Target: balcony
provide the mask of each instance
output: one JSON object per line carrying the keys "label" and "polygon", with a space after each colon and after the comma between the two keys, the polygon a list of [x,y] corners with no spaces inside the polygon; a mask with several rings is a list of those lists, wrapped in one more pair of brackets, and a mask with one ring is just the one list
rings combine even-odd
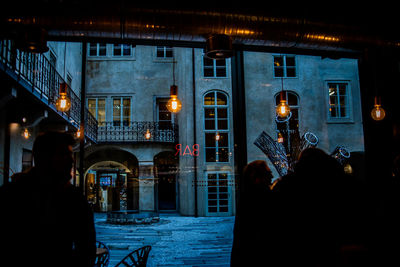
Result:
{"label": "balcony", "polygon": [[[98,143],[115,142],[148,142],[171,143],[178,143],[179,138],[178,137],[178,125],[173,123],[164,123],[148,121],[135,121],[131,122],[126,122],[126,125],[118,125],[114,122],[104,122],[98,125],[97,141]],[[146,137],[148,131],[150,135]]]}
{"label": "balcony", "polygon": [[[63,117],[67,121],[78,129],[80,125],[80,119],[81,101],[79,96],[68,86],[68,96],[71,101],[71,109],[67,112],[60,112],[56,110],[55,103],[59,96],[59,88],[60,84],[65,82],[64,80],[47,58],[42,54],[33,54],[20,51],[15,48],[12,41],[8,40],[0,40],[0,70],[4,72],[45,104]],[[90,114],[86,107],[85,114],[85,136],[96,143],[97,127],[97,120]]]}

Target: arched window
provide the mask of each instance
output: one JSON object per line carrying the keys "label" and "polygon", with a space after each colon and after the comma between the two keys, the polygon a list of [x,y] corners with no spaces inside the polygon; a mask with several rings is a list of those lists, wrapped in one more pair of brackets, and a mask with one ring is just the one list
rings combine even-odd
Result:
{"label": "arched window", "polygon": [[204,115],[205,146],[205,156],[206,162],[229,162],[229,131],[228,108],[228,95],[222,92],[214,90],[205,94],[203,99]]}
{"label": "arched window", "polygon": [[[292,151],[293,145],[295,138],[298,138],[299,132],[298,133],[299,125],[299,99],[298,95],[294,92],[290,91],[284,91],[287,100],[290,107],[291,115],[290,119],[282,121],[276,120],[278,141],[283,141],[286,151],[289,155]],[[275,95],[275,105],[277,106],[280,102],[280,93]],[[284,138],[283,139],[278,138]]]}

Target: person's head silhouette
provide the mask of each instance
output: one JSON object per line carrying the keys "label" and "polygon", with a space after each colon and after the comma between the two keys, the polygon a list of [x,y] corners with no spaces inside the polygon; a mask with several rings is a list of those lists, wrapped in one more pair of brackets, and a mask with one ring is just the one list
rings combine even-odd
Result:
{"label": "person's head silhouette", "polygon": [[72,146],[75,142],[74,138],[69,134],[61,132],[46,132],[38,135],[34,142],[33,149],[33,157],[36,169],[42,174],[44,179],[52,179],[47,182],[56,183],[67,183],[71,178],[71,170],[73,165]]}

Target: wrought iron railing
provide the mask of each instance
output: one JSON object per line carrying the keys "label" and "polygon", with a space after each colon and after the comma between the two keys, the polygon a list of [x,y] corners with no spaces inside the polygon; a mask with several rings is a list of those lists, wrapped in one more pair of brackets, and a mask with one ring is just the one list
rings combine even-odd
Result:
{"label": "wrought iron railing", "polygon": [[[23,52],[15,48],[12,41],[8,40],[0,40],[0,69],[8,73],[13,78],[34,94],[37,97],[56,111],[55,105],[56,101],[59,96],[59,90],[60,84],[65,82],[55,68],[45,56],[44,54],[36,54]],[[80,119],[81,101],[79,96],[68,86],[68,96],[71,101],[71,107],[69,111],[62,113],[62,116],[71,123],[78,127],[80,124]],[[86,124],[85,131],[85,135],[94,141],[96,141],[97,131],[97,121],[89,112],[87,108],[85,108],[85,120]]]}
{"label": "wrought iron railing", "polygon": [[[153,142],[174,143],[178,143],[178,125],[173,123],[158,122],[146,121],[140,121],[126,122],[124,126],[124,124],[118,121],[119,122],[107,122],[101,123],[98,127],[97,141],[99,142]],[[149,135],[145,136],[147,132]]]}

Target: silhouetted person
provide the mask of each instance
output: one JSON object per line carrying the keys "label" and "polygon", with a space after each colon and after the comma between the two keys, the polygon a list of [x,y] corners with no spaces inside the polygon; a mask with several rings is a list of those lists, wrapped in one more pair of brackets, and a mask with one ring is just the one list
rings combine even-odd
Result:
{"label": "silhouetted person", "polygon": [[95,255],[95,233],[93,215],[84,196],[70,183],[73,160],[72,155],[72,147],[74,140],[69,134],[57,132],[47,132],[37,137],[33,146],[33,155],[35,167],[26,172],[15,175],[12,182],[0,187],[0,209],[1,213],[0,226],[0,251],[1,255],[0,259],[2,267],[6,262],[11,266],[93,266]]}
{"label": "silhouetted person", "polygon": [[240,183],[240,187],[239,200],[236,215],[234,229],[234,237],[231,258],[231,266],[265,266],[257,264],[263,264],[268,258],[270,248],[269,243],[270,242],[269,233],[271,226],[269,214],[271,205],[270,198],[271,194],[270,189],[272,174],[265,161],[261,160],[257,160],[248,164],[244,169],[243,176]]}
{"label": "silhouetted person", "polygon": [[354,182],[350,178],[345,176],[343,168],[334,158],[317,148],[308,148],[302,152],[292,174],[282,177],[273,189],[277,211],[276,216],[276,231],[280,233],[276,241],[277,257],[281,259],[279,266],[344,266],[341,251],[345,246],[358,246],[361,241],[358,232],[358,223],[359,217],[356,203],[352,194],[356,194]]}

